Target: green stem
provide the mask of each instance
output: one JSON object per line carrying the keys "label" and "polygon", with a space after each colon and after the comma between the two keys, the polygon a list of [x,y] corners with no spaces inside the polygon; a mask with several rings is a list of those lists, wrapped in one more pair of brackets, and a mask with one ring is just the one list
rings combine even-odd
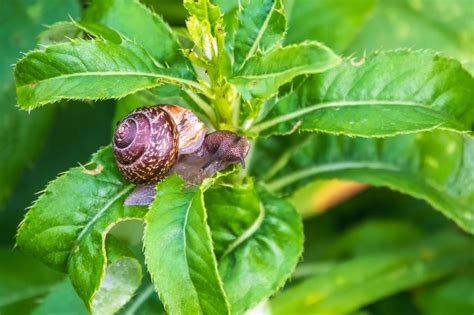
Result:
{"label": "green stem", "polygon": [[203,111],[208,117],[214,125],[215,126],[217,122],[217,120],[215,112],[213,108],[202,99],[199,95],[192,91],[186,88],[185,92],[196,104],[199,108],[203,110]]}
{"label": "green stem", "polygon": [[124,315],[135,315],[137,311],[140,307],[149,297],[154,291],[154,288],[152,284],[151,284],[145,288],[142,292],[138,294],[136,298],[130,303],[128,308],[127,309],[124,313]]}

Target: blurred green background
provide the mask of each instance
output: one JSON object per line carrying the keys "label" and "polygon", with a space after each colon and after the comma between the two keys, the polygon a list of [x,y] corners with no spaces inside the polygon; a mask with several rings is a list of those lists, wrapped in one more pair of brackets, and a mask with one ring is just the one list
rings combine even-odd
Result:
{"label": "blurred green background", "polygon": [[[336,312],[353,312],[360,308],[360,314],[474,314],[474,269],[472,264],[466,268],[454,268],[449,262],[468,257],[470,248],[474,254],[473,237],[465,237],[460,240],[443,239],[444,231],[451,230],[461,235],[455,226],[424,202],[382,188],[369,188],[329,209],[318,204],[318,194],[328,193],[326,183],[318,183],[305,190],[302,198],[292,198],[305,217],[305,232],[306,238],[304,258],[293,278],[292,285],[309,276],[328,274],[345,279],[358,271],[362,263],[368,270],[381,250],[408,253],[395,259],[385,257],[392,265],[379,274],[372,274],[362,281],[364,285],[335,288],[330,301],[336,305],[349,305]],[[80,314],[85,312],[68,283],[60,282],[63,276],[49,270],[30,257],[14,249],[15,230],[38,192],[59,173],[86,161],[97,148],[109,144],[111,136],[110,128],[115,110],[115,101],[89,103],[67,102],[28,113],[16,108],[12,66],[25,52],[37,48],[38,35],[54,22],[79,18],[88,1],[66,0],[4,0],[0,12],[0,142],[2,150],[0,154],[0,314]],[[461,61],[470,72],[474,74],[474,0],[285,0],[285,9],[289,17],[288,44],[307,39],[320,40],[342,55],[362,56],[373,50],[405,47],[441,51]],[[187,14],[178,0],[145,0],[141,2],[151,7],[174,27],[182,27]],[[441,253],[451,259],[438,261],[438,266],[431,265],[419,257],[409,254],[422,252],[424,242],[435,242]],[[391,283],[382,277],[390,271],[407,273],[407,283]],[[237,0],[216,0],[226,15],[237,11]],[[139,313],[155,311],[154,307],[160,304],[154,299],[140,307]],[[462,252],[451,252],[450,241],[463,244]],[[438,233],[448,249],[435,237]],[[345,263],[346,269],[333,269]],[[281,296],[291,302],[293,296]],[[393,288],[384,293],[383,287]],[[310,193],[316,198],[306,198]],[[46,303],[37,306],[46,298]]]}

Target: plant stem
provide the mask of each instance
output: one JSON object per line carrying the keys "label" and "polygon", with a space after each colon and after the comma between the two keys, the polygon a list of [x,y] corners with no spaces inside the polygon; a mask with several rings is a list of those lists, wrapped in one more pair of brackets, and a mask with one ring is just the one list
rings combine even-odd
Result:
{"label": "plant stem", "polygon": [[217,121],[217,118],[214,109],[202,99],[199,95],[192,91],[186,88],[185,92],[196,104],[199,108],[203,110],[203,111],[209,118],[216,128]]}
{"label": "plant stem", "polygon": [[141,305],[145,302],[154,291],[154,288],[152,284],[148,285],[143,291],[139,293],[135,299],[130,303],[128,308],[127,309],[124,313],[124,315],[135,315],[137,310],[139,309]]}

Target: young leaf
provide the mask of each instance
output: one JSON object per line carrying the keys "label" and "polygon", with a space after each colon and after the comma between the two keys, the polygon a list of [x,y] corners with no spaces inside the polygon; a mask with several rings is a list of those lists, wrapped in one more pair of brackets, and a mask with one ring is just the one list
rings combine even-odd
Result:
{"label": "young leaf", "polygon": [[[269,187],[275,190],[284,189],[289,192],[312,179],[323,179],[336,178],[354,180],[378,186],[385,186],[425,200],[470,233],[474,233],[474,139],[470,136],[440,131],[433,131],[411,135],[402,135],[385,139],[370,139],[323,135],[317,135],[268,140],[259,144],[264,147],[260,156],[254,156],[260,161],[268,160],[272,156],[281,156],[283,160],[277,164],[283,165],[269,182]],[[263,164],[260,164],[257,172],[261,174],[265,172]],[[288,147],[294,148],[282,155]]]}
{"label": "young leaf", "polygon": [[187,79],[192,76],[192,72],[175,69],[163,68],[157,65],[144,49],[126,40],[120,46],[111,42],[96,41],[78,41],[50,46],[43,51],[34,51],[29,53],[16,64],[15,75],[17,87],[17,99],[22,108],[28,109],[65,99],[84,99],[119,98],[140,90],[151,88],[165,82],[200,87],[196,82]]}
{"label": "young leaf", "polygon": [[94,0],[84,13],[83,22],[93,22],[102,24],[117,31],[136,43],[144,47],[157,61],[163,65],[184,61],[183,56],[180,51],[180,47],[176,37],[166,22],[159,16],[151,11],[137,0]]}
{"label": "young leaf", "polygon": [[299,75],[323,72],[334,67],[340,63],[340,58],[336,55],[328,48],[323,45],[316,42],[307,42],[297,45],[289,46],[275,49],[263,55],[258,54],[247,60],[242,69],[231,78],[230,82],[236,85],[244,98],[248,100],[253,97],[264,99],[276,94],[280,86],[290,81],[295,77]]}
{"label": "young leaf", "polygon": [[283,12],[283,4],[281,0],[246,0],[241,3],[241,7],[238,14],[238,26],[235,31],[234,54],[234,71],[238,71],[243,63],[254,55],[258,51],[268,51],[276,45],[280,43],[283,38],[286,28],[286,18]]}
{"label": "young leaf", "polygon": [[209,209],[209,219],[219,259],[219,272],[224,283],[224,288],[232,308],[232,314],[240,314],[276,292],[283,285],[295,268],[302,251],[303,236],[300,218],[293,207],[287,202],[275,197],[259,186],[256,191],[251,183],[246,187],[239,187],[235,188],[222,186],[211,188],[206,196],[206,205]]}
{"label": "young leaf", "polygon": [[337,265],[328,271],[317,275],[302,282],[284,292],[271,301],[272,314],[345,314],[356,310],[379,299],[408,288],[412,288],[433,280],[438,279],[456,270],[468,266],[474,262],[474,255],[470,249],[473,245],[472,241],[454,233],[440,233],[428,240],[406,248],[393,250],[375,254],[362,256]]}
{"label": "young leaf", "polygon": [[197,48],[198,53],[191,52],[189,57],[193,60],[198,60],[205,65],[209,75],[213,81],[221,81],[224,75],[230,74],[230,60],[228,54],[225,49],[225,38],[223,17],[218,6],[214,5],[208,0],[184,0],[184,5],[188,11],[190,16],[186,23],[188,31]]}
{"label": "young leaf", "polygon": [[17,242],[20,248],[29,252],[51,267],[63,271],[67,271],[78,293],[90,311],[97,313],[112,313],[125,304],[139,285],[142,271],[136,260],[116,241],[108,240],[107,234],[112,227],[121,221],[135,219],[142,219],[146,210],[142,207],[123,207],[123,201],[134,186],[126,183],[116,167],[111,148],[107,147],[93,156],[91,164],[71,169],[49,184],[43,193],[28,212],[18,231]]}
{"label": "young leaf", "polygon": [[157,185],[157,192],[156,197],[146,217],[146,225],[144,235],[144,247],[147,265],[157,291],[167,311],[173,314],[229,314],[229,307],[217,269],[217,262],[214,256],[210,231],[206,221],[206,211],[203,198],[203,187],[195,187],[185,188],[183,179],[176,175],[172,175]]}
{"label": "young leaf", "polygon": [[427,51],[392,51],[380,53],[375,53],[360,61],[348,60],[338,67],[321,75],[312,76],[295,90],[277,102],[268,116],[252,129],[256,132],[262,132],[266,135],[291,133],[296,128],[305,131],[318,131],[355,136],[390,136],[402,133],[418,132],[438,128],[466,132],[470,130],[474,115],[473,107],[468,104],[474,96],[474,79],[458,62]]}

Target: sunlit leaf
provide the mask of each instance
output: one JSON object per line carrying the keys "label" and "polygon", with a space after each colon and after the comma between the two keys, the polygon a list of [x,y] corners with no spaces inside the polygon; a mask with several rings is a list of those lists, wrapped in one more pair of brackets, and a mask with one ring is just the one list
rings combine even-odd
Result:
{"label": "sunlit leaf", "polygon": [[469,104],[474,95],[474,79],[458,62],[430,52],[422,51],[413,52],[400,50],[373,54],[359,61],[348,60],[338,67],[325,73],[311,77],[295,90],[276,103],[268,116],[253,129],[257,131],[264,131],[264,134],[288,134],[296,129],[304,131],[318,131],[355,136],[388,136],[434,129],[438,128],[464,132],[470,131],[474,116],[473,107]]}
{"label": "sunlit leaf", "polygon": [[[474,141],[471,137],[440,131],[411,135],[405,135],[383,139],[369,139],[319,135],[267,140],[261,143],[264,148],[261,155],[254,157],[259,160],[269,160],[271,156],[277,156],[286,161],[269,182],[269,187],[289,192],[313,179],[322,179],[337,178],[354,180],[378,186],[385,186],[427,201],[435,208],[469,232],[474,233]],[[260,174],[265,172],[262,164],[254,170]],[[281,156],[277,153],[288,147],[292,148]]]}
{"label": "sunlit leaf", "polygon": [[258,54],[248,60],[237,74],[229,80],[236,85],[244,98],[249,99],[253,97],[264,99],[276,94],[280,86],[290,81],[295,77],[299,75],[323,72],[332,68],[340,63],[340,58],[336,55],[328,48],[323,45],[316,42],[307,42],[307,43],[279,48],[272,50],[266,54]]}
{"label": "sunlit leaf", "polygon": [[15,70],[18,102],[24,108],[29,109],[64,99],[88,99],[119,98],[140,90],[151,88],[166,82],[197,86],[196,82],[186,79],[192,76],[191,72],[180,69],[173,69],[159,67],[143,48],[127,41],[119,45],[113,43],[98,40],[94,41],[78,41],[50,46],[43,51],[36,51],[28,53],[24,58],[17,63]]}
{"label": "sunlit leaf", "polygon": [[142,4],[137,0],[94,0],[84,13],[83,21],[99,23],[111,28],[124,35],[131,40],[147,49],[148,53],[163,65],[178,62],[183,62],[184,58],[179,50],[180,48],[178,41],[171,29],[163,20],[160,16],[156,14]]}
{"label": "sunlit leaf", "polygon": [[216,186],[210,189],[206,196],[206,206],[209,210],[209,220],[219,259],[219,271],[224,284],[224,288],[232,307],[232,314],[240,314],[276,292],[285,282],[293,271],[302,251],[303,234],[299,216],[289,203],[270,194],[262,188],[255,189],[251,181],[247,186],[237,187]]}
{"label": "sunlit leaf", "polygon": [[202,187],[184,188],[185,181],[174,174],[158,184],[156,197],[146,218],[146,226],[144,236],[144,248],[147,266],[165,308],[169,313],[184,314],[229,314],[229,306],[217,268],[217,262],[214,255],[210,231],[206,221],[206,211],[204,203]]}
{"label": "sunlit leaf", "polygon": [[48,265],[62,271],[67,271],[76,290],[91,312],[99,314],[112,313],[125,304],[139,286],[141,279],[141,267],[122,244],[112,239],[106,241],[107,234],[112,227],[121,221],[135,219],[142,219],[146,210],[142,207],[123,207],[123,201],[134,185],[126,183],[116,167],[111,148],[107,147],[94,155],[90,164],[71,169],[49,184],[43,193],[28,212],[18,231],[17,242],[20,248],[29,252]]}

